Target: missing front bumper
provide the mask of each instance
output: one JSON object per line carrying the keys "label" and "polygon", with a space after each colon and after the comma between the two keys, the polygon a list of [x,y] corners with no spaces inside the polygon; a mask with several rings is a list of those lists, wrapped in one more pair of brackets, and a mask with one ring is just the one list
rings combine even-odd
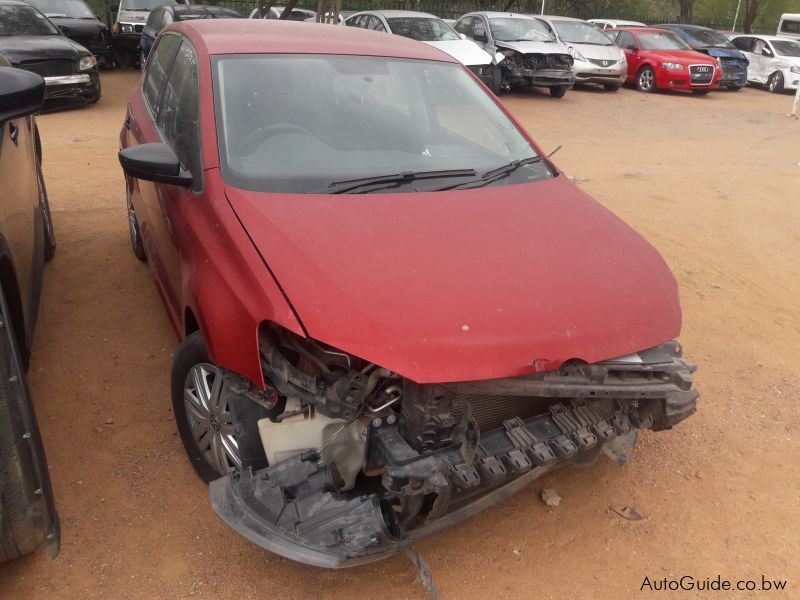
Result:
{"label": "missing front bumper", "polygon": [[[597,365],[573,365],[552,373],[523,378],[436,386],[435,397],[458,396],[491,392],[546,402],[545,411],[527,418],[513,417],[502,420],[502,426],[480,433],[469,402],[462,408],[447,444],[431,447],[425,439],[411,437],[408,425],[412,413],[404,413],[402,423],[393,418],[374,418],[369,425],[365,474],[352,492],[340,492],[335,469],[320,462],[318,453],[308,451],[265,469],[232,474],[210,484],[213,509],[228,524],[252,542],[287,558],[327,568],[339,568],[374,561],[392,554],[406,544],[468,518],[501,502],[556,466],[568,462],[588,465],[603,452],[621,467],[626,461],[639,429],[666,430],[695,412],[698,393],[690,388],[694,366],[680,359],[680,346],[671,343],[625,359]],[[418,405],[425,397],[426,387],[421,386],[414,400]],[[416,505],[413,519],[397,518]],[[418,450],[408,444],[412,438]]]}

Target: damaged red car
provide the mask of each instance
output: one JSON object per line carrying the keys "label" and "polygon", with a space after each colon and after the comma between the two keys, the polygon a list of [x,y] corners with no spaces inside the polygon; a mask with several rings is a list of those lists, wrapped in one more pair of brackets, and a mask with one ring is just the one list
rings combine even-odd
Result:
{"label": "damaged red car", "polygon": [[287,22],[207,20],[170,25],[158,38],[140,86],[132,93],[120,139],[133,251],[148,264],[180,342],[172,367],[172,402],[180,436],[196,472],[209,483],[212,505],[221,518],[252,542],[286,557],[327,568],[377,560],[426,535],[470,517],[563,463],[591,463],[603,453],[622,466],[641,429],[666,430],[695,412],[697,392],[692,389],[693,365],[685,361],[677,341],[682,317],[675,279],[654,247],[568,180],[477,78],[445,53],[415,41],[365,30],[317,26]]}

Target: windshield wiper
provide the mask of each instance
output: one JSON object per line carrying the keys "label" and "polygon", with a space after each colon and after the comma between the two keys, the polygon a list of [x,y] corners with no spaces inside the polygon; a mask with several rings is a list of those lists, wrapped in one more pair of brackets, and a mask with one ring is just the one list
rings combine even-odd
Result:
{"label": "windshield wiper", "polygon": [[523,159],[516,160],[495,169],[486,172],[480,178],[437,189],[436,191],[444,191],[454,189],[458,189],[483,187],[508,175],[523,166],[543,162],[545,159],[541,156],[534,156]]}
{"label": "windshield wiper", "polygon": [[327,187],[307,192],[314,194],[342,194],[366,186],[397,183],[398,185],[417,180],[453,177],[464,177],[477,175],[475,169],[456,169],[454,170],[424,171],[407,171],[399,173],[358,179],[337,181],[330,183]]}

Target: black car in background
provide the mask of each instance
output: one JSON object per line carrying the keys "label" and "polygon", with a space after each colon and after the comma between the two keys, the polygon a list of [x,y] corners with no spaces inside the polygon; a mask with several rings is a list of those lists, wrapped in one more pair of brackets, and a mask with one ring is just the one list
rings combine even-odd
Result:
{"label": "black car in background", "polygon": [[86,48],[96,57],[100,67],[113,67],[114,57],[113,38],[109,28],[97,17],[83,0],[25,0],[46,16],[61,30],[64,35]]}
{"label": "black car in background", "polygon": [[140,64],[142,69],[156,38],[162,29],[173,22],[198,19],[243,18],[241,14],[232,9],[215,6],[193,5],[168,5],[156,9],[151,12],[141,34],[139,45],[140,53]]}
{"label": "black car in background", "polygon": [[25,377],[42,286],[44,263],[55,253],[55,240],[41,167],[41,146],[33,114],[41,110],[45,92],[45,83],[41,77],[33,73],[9,67],[8,62],[0,57],[0,563],[31,552],[44,543],[53,556],[58,552],[60,537],[59,521],[53,498],[46,460],[33,407]]}
{"label": "black car in background", "polygon": [[45,79],[45,100],[74,103],[93,103],[98,101],[101,95],[101,86],[96,59],[90,51],[68,38],[43,14],[31,5],[18,0],[0,0],[0,54],[5,56],[13,66],[38,74]]}

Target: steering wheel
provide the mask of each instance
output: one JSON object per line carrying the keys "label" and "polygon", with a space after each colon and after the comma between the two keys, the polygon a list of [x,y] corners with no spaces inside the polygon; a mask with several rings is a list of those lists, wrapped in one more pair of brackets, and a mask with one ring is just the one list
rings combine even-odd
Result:
{"label": "steering wheel", "polygon": [[244,137],[239,146],[239,154],[248,155],[254,153],[257,148],[266,140],[276,135],[287,133],[298,133],[307,135],[311,137],[315,137],[310,131],[298,125],[291,123],[277,123],[258,128]]}

